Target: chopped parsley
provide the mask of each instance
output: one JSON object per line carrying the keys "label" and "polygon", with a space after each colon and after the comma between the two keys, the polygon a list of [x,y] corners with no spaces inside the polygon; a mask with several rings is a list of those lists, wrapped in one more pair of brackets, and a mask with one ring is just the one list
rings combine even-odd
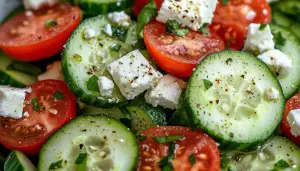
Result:
{"label": "chopped parsley", "polygon": [[88,153],[80,153],[76,160],[75,159],[75,164],[81,164],[86,160],[87,154]]}
{"label": "chopped parsley", "polygon": [[31,100],[33,108],[33,110],[38,112],[39,110],[40,112],[40,105],[37,99],[35,98],[31,99]]}
{"label": "chopped parsley", "polygon": [[58,160],[60,161],[55,162],[50,165],[49,170],[53,170],[63,168],[63,160]]}
{"label": "chopped parsley", "polygon": [[173,142],[171,142],[169,146],[168,152],[168,156],[164,156],[157,164],[162,170],[163,171],[170,171],[174,170],[174,168],[171,162],[172,158],[173,160],[175,156],[174,154],[176,146],[177,145]]}
{"label": "chopped parsley", "polygon": [[210,81],[205,79],[203,79],[204,85],[206,90],[210,89],[213,85],[214,84]]}
{"label": "chopped parsley", "polygon": [[264,30],[266,28],[267,24],[261,24],[259,28],[260,31]]}
{"label": "chopped parsley", "polygon": [[49,19],[45,21],[45,27],[48,28],[52,27],[57,25],[57,23],[56,19]]}
{"label": "chopped parsley", "polygon": [[209,33],[208,28],[209,23],[204,23],[203,25],[199,30],[200,32],[206,35],[210,34]]}
{"label": "chopped parsley", "polygon": [[162,137],[152,137],[157,143],[161,144],[174,141],[179,139],[183,137],[184,136],[166,136]]}
{"label": "chopped parsley", "polygon": [[87,81],[87,89],[91,91],[99,92],[98,79],[98,77],[94,75]]}
{"label": "chopped parsley", "polygon": [[181,27],[179,23],[177,21],[173,20],[168,20],[166,24],[166,33],[175,34],[177,36],[186,36],[184,35],[188,34],[189,30],[189,28],[185,27],[186,28]]}
{"label": "chopped parsley", "polygon": [[276,49],[278,49],[283,46],[284,46],[286,41],[283,37],[281,33],[282,32],[277,32],[279,33],[275,33],[274,36],[274,41],[276,45],[275,46]]}
{"label": "chopped parsley", "polygon": [[112,51],[119,52],[119,50],[120,50],[122,46],[119,44],[117,44],[112,47],[111,48]]}
{"label": "chopped parsley", "polygon": [[136,136],[137,139],[141,141],[145,141],[143,140],[147,139],[147,136],[145,136],[140,134]]}
{"label": "chopped parsley", "polygon": [[222,0],[221,3],[222,1],[222,5],[227,5],[229,0]]}
{"label": "chopped parsley", "polygon": [[59,91],[56,91],[53,96],[55,99],[60,99],[58,100],[64,99],[64,95]]}
{"label": "chopped parsley", "polygon": [[128,31],[128,29],[125,29],[121,27],[117,26],[112,26],[112,28],[113,36],[117,38],[121,41],[125,42]]}
{"label": "chopped parsley", "polygon": [[193,166],[196,162],[196,158],[193,152],[188,158],[189,161]]}
{"label": "chopped parsley", "polygon": [[289,168],[290,166],[286,161],[281,159],[281,160],[278,161],[274,166],[275,168],[282,169]]}

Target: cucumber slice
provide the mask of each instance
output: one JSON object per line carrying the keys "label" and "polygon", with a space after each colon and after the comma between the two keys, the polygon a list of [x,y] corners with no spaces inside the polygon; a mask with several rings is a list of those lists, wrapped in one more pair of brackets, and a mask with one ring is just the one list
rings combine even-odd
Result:
{"label": "cucumber slice", "polygon": [[[92,86],[97,88],[91,90],[87,85],[90,79],[99,77],[100,76],[105,76],[112,80],[111,76],[106,69],[106,65],[121,57],[134,49],[132,47],[134,43],[132,35],[136,27],[136,23],[132,21],[132,25],[128,29],[118,28],[116,29],[122,29],[128,34],[121,37],[125,37],[125,43],[116,37],[110,37],[103,32],[104,27],[108,24],[114,25],[109,22],[106,16],[101,15],[96,17],[85,20],[73,33],[67,43],[62,56],[62,69],[66,81],[69,87],[78,98],[87,105],[103,108],[107,108],[122,104],[123,104],[127,101],[123,95],[120,92],[117,85],[114,86],[114,89],[111,97],[105,96],[101,96],[96,81],[92,82]],[[83,35],[86,29],[93,29],[98,34],[95,38],[89,39],[85,39]],[[112,48],[116,46],[121,47],[117,51]]]}
{"label": "cucumber slice", "polygon": [[72,120],[51,136],[43,146],[39,156],[38,171],[45,171],[58,169],[67,170],[77,170],[83,167],[82,164],[88,170],[112,170],[117,171],[134,170],[136,167],[138,159],[138,145],[136,140],[134,134],[129,131],[128,128],[118,121],[112,118],[104,116],[79,116]]}
{"label": "cucumber slice", "polygon": [[287,76],[277,78],[279,81],[282,87],[285,98],[288,99],[298,92],[300,85],[300,79],[299,75],[300,71],[300,54],[299,41],[295,35],[289,30],[279,26],[273,25],[271,25],[271,30],[273,34],[276,38],[276,35],[281,34],[285,41],[283,43],[285,44],[282,46],[278,46],[278,47],[281,51],[292,59],[292,63],[293,65],[291,70]]}
{"label": "cucumber slice", "polygon": [[291,31],[296,35],[299,40],[300,37],[300,24],[294,21],[288,17],[284,15],[280,12],[278,11],[274,11],[272,15],[272,23],[283,27],[290,28]]}
{"label": "cucumber slice", "polygon": [[15,150],[13,150],[9,155],[5,162],[4,167],[4,171],[36,171],[37,169],[35,167],[27,157],[26,155],[19,151]]}
{"label": "cucumber slice", "polygon": [[247,152],[233,151],[226,151],[222,153],[222,171],[279,171],[283,170],[288,171],[300,171],[300,149],[292,142],[286,138],[279,136],[275,136],[263,144],[265,145],[260,146],[254,151]]}
{"label": "cucumber slice", "polygon": [[[235,51],[223,51],[221,52],[212,54],[206,57],[197,67],[190,79],[185,100],[188,114],[193,127],[198,127],[214,137],[224,148],[231,149],[245,149],[263,141],[271,135],[279,124],[281,120],[285,102],[281,87],[277,80],[266,64],[251,54]],[[267,100],[265,93],[269,88],[274,88],[278,90],[279,94],[278,99],[273,101]]]}

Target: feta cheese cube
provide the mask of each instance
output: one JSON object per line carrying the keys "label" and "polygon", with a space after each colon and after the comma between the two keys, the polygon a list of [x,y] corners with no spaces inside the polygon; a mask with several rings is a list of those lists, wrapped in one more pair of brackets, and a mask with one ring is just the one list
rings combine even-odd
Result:
{"label": "feta cheese cube", "polygon": [[111,96],[114,88],[114,82],[108,78],[104,76],[100,76],[98,80],[98,84],[100,92],[101,95],[104,96]]}
{"label": "feta cheese cube", "polygon": [[17,119],[22,118],[24,103],[25,97],[27,92],[31,92],[31,89],[29,88],[24,89],[8,87],[9,86],[0,86],[0,116],[9,117]]}
{"label": "feta cheese cube", "polygon": [[270,88],[267,90],[266,89],[265,95],[267,100],[271,101],[275,101],[279,99],[280,95],[278,90],[272,87]]}
{"label": "feta cheese cube", "polygon": [[112,28],[110,24],[106,24],[104,30],[103,30],[107,35],[112,36],[113,34]]}
{"label": "feta cheese cube", "polygon": [[175,20],[180,24],[186,26],[195,31],[197,31],[206,23],[210,24],[212,20],[214,11],[215,11],[218,1],[216,0],[164,0],[164,1],[158,13],[158,15],[156,19],[161,22],[165,23],[169,20]]}
{"label": "feta cheese cube", "polygon": [[162,74],[154,69],[147,60],[140,52],[139,50],[135,50],[108,65],[108,70],[112,76],[114,81],[118,86],[121,92],[126,98],[126,99],[131,100],[158,82],[159,79],[162,78]]}
{"label": "feta cheese cube", "polygon": [[125,13],[124,11],[119,11],[121,12],[113,12],[108,14],[108,17],[112,22],[121,26],[123,26],[123,25],[123,23],[127,23],[125,24],[124,25],[126,25],[127,26],[128,24],[128,27],[131,20],[130,16]]}
{"label": "feta cheese cube", "polygon": [[269,25],[262,29],[260,24],[250,24],[248,30],[246,41],[244,46],[243,51],[249,52],[255,54],[253,55],[257,55],[265,52],[269,50],[274,49],[275,45],[274,41],[273,40],[273,36],[270,29]]}
{"label": "feta cheese cube", "polygon": [[23,2],[25,9],[30,10],[28,9],[37,10],[44,6],[50,6],[50,7],[54,5],[59,1],[56,0],[23,0]]}
{"label": "feta cheese cube", "polygon": [[90,39],[95,37],[96,35],[96,34],[95,30],[88,28],[89,29],[85,29],[84,32],[84,38],[86,39]]}
{"label": "feta cheese cube", "polygon": [[287,120],[291,128],[291,131],[292,135],[296,136],[300,136],[300,109],[294,109],[296,110],[291,110],[288,115],[287,118]]}
{"label": "feta cheese cube", "polygon": [[178,106],[179,99],[182,92],[182,90],[178,82],[180,80],[179,79],[173,76],[169,75],[165,75],[158,83],[154,88],[148,90],[145,95],[145,99],[147,103],[151,104],[155,107],[159,106],[158,105],[162,106],[166,108],[172,109],[176,109]]}
{"label": "feta cheese cube", "polygon": [[283,76],[288,74],[292,67],[292,60],[286,55],[279,50],[275,49],[271,50],[270,50],[258,56],[258,58],[268,65],[275,74],[279,76]]}

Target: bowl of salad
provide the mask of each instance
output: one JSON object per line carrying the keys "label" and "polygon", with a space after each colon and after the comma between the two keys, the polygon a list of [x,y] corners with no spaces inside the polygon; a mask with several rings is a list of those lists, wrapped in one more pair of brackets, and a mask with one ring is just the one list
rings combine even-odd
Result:
{"label": "bowl of salad", "polygon": [[6,1],[2,0],[0,6],[0,170],[9,171],[150,171],[300,171],[300,53],[300,22],[298,18],[300,3],[295,0],[285,0],[269,2],[265,0],[93,0],[40,0]]}

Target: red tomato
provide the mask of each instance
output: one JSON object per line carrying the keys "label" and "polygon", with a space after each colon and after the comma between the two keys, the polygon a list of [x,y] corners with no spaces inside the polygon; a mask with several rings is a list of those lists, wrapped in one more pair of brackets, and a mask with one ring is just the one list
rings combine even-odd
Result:
{"label": "red tomato", "polygon": [[[133,11],[135,16],[139,16],[138,15],[140,12],[149,1],[150,0],[135,0],[135,3],[133,7]],[[154,0],[155,3],[157,7],[157,10],[159,10],[163,1],[164,0]]]}
{"label": "red tomato", "polygon": [[236,50],[240,50],[244,43],[244,38],[247,32],[247,28],[250,23],[263,23],[268,24],[271,20],[271,10],[269,5],[266,0],[231,0],[225,5],[222,4],[222,0],[219,0],[214,16],[212,24],[210,28],[223,38],[228,43],[230,48]]}
{"label": "red tomato", "polygon": [[291,110],[298,109],[300,109],[300,93],[298,93],[286,102],[286,106],[285,107],[283,119],[281,124],[281,128],[284,133],[287,137],[295,142],[296,142],[296,144],[300,145],[300,136],[295,137],[291,132],[291,128],[287,120],[287,116]]}
{"label": "red tomato", "polygon": [[[26,97],[23,110],[23,113],[27,112],[29,116],[24,116],[20,119],[16,119],[0,117],[0,133],[1,131],[0,141],[6,148],[10,149],[17,149],[26,153],[30,155],[34,155],[38,153],[41,147],[48,137],[58,129],[72,118],[76,116],[76,104],[75,97],[71,93],[67,86],[63,81],[53,80],[46,80],[35,83],[31,86],[32,92],[26,94]],[[39,103],[40,109],[39,111],[33,108],[33,104],[32,99],[36,99]],[[63,96],[59,99],[54,97],[55,92],[61,93]]]}
{"label": "red tomato", "polygon": [[206,55],[223,50],[225,47],[224,43],[218,36],[214,35],[203,35],[197,32],[190,31],[187,35],[182,37],[169,34],[165,33],[165,24],[160,23],[156,21],[152,21],[144,27],[144,40],[148,50],[150,54],[158,64],[161,68],[170,73],[179,77],[189,77],[195,67]]}
{"label": "red tomato", "polygon": [[[33,61],[53,56],[58,53],[62,50],[64,45],[74,29],[80,24],[81,20],[81,10],[77,7],[73,7],[68,4],[59,4],[51,8],[35,11],[33,15],[29,16],[24,13],[12,18],[1,26],[0,27],[0,46],[5,53],[19,60],[26,61]],[[49,21],[53,21],[53,24],[45,24],[51,22]]]}
{"label": "red tomato", "polygon": [[[165,126],[161,127],[156,127],[145,130],[141,134],[149,137],[143,141],[139,140],[140,156],[138,171],[153,170],[160,170],[160,168],[156,163],[162,160],[163,156],[167,156],[170,143],[159,144],[151,137],[176,136],[182,136],[184,137],[174,141],[176,145],[175,152],[174,150],[175,157],[171,161],[175,171],[220,171],[220,153],[217,146],[215,141],[207,135],[199,130],[192,131],[191,128],[178,126]],[[192,164],[189,159],[190,155],[194,155],[196,160],[195,164]]]}

